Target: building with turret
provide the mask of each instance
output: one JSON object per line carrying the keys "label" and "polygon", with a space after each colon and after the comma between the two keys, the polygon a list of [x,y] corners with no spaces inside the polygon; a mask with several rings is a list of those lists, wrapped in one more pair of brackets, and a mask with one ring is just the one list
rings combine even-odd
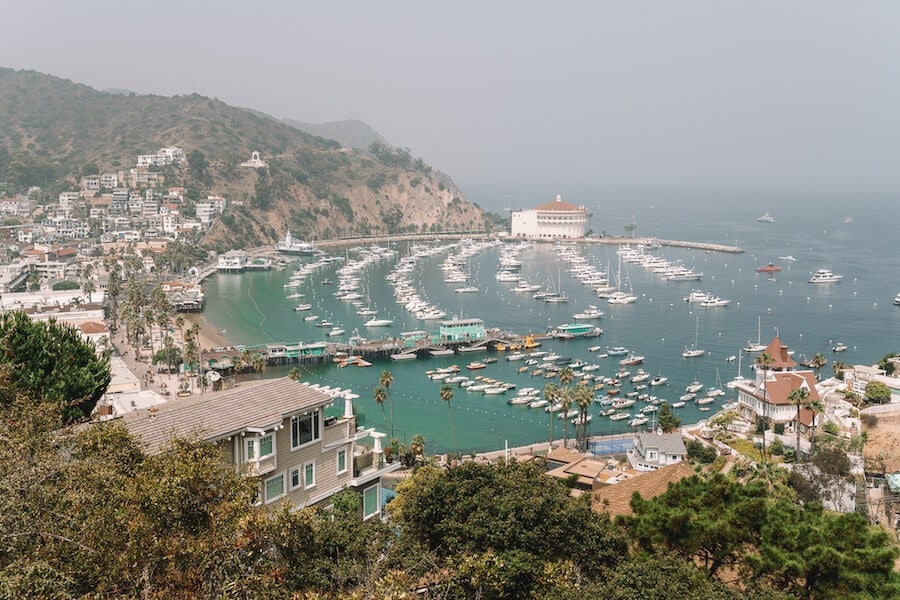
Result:
{"label": "building with turret", "polygon": [[574,205],[565,201],[558,195],[555,201],[544,204],[532,209],[511,212],[511,235],[515,238],[540,239],[572,239],[583,238],[585,234],[588,215],[586,207]]}

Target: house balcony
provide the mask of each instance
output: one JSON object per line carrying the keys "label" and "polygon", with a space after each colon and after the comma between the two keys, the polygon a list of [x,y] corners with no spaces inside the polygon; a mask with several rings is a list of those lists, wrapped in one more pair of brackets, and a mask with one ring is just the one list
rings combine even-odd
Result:
{"label": "house balcony", "polygon": [[400,461],[396,459],[391,462],[386,461],[382,452],[377,453],[372,450],[365,447],[357,446],[354,452],[353,463],[353,478],[349,484],[355,487],[366,484],[379,478],[383,475],[400,469],[402,465]]}
{"label": "house balcony", "polygon": [[348,442],[351,437],[353,423],[353,419],[330,417],[325,419],[324,424],[324,432],[322,441],[323,447],[330,448]]}

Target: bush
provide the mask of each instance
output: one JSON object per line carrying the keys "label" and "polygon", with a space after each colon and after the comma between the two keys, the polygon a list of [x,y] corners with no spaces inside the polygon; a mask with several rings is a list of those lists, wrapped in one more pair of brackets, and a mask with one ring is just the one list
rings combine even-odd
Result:
{"label": "bush", "polygon": [[771,455],[775,456],[779,456],[783,455],[784,451],[784,445],[780,439],[776,438],[769,447],[769,451]]}
{"label": "bush", "polygon": [[839,427],[834,423],[829,421],[828,423],[827,421],[823,427],[824,431],[832,435],[839,435],[840,431]]}
{"label": "bush", "polygon": [[710,464],[716,459],[717,453],[715,449],[701,442],[694,440],[690,440],[686,445],[687,454],[690,459],[701,463],[702,464]]}
{"label": "bush", "polygon": [[778,435],[783,435],[784,433],[785,427],[784,423],[776,423],[774,426],[774,433]]}

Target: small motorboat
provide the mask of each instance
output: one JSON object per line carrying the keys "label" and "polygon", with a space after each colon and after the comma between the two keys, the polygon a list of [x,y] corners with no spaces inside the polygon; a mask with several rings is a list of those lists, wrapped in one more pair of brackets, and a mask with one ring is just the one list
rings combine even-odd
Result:
{"label": "small motorboat", "polygon": [[835,352],[842,352],[847,350],[848,346],[840,342],[839,342],[834,346],[832,347],[832,351]]}

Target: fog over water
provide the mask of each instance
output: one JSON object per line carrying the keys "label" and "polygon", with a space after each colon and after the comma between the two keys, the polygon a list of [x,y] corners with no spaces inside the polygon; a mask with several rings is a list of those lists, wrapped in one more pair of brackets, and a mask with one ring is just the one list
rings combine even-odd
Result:
{"label": "fog over water", "polygon": [[[842,201],[849,197],[881,202],[900,191],[896,140],[900,138],[900,4],[884,0],[858,4],[830,0],[740,3],[693,0],[678,2],[569,2],[558,6],[535,2],[374,3],[176,2],[161,0],[148,7],[104,0],[12,3],[4,8],[4,35],[0,37],[0,66],[33,69],[103,89],[113,88],[165,95],[198,93],[283,118],[317,122],[357,118],[452,177],[470,198],[488,208],[502,208],[507,196],[521,204],[541,203],[559,192],[589,206],[625,198],[631,205],[716,198],[721,203],[763,202]],[[601,197],[575,198],[575,191],[588,187]]]}

